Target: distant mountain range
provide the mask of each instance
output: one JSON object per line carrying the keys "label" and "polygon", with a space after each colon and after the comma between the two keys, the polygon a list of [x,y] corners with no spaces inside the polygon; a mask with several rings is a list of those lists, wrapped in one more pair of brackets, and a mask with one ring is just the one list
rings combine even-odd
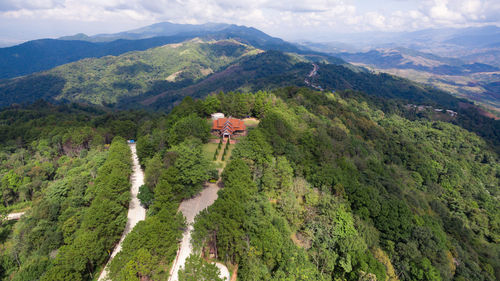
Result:
{"label": "distant mountain range", "polygon": [[346,64],[340,59],[336,64],[336,59],[326,55],[289,53],[278,51],[267,51],[233,40],[205,41],[196,39],[180,44],[171,44],[143,51],[138,51],[120,55],[88,59],[60,66],[51,70],[0,82],[0,105],[4,106],[15,103],[32,102],[40,98],[58,101],[80,102],[125,108],[134,107],[149,107],[159,109],[168,109],[185,96],[202,97],[210,93],[222,91],[252,91],[287,86],[307,86],[304,80],[313,67],[311,62],[317,62],[320,67],[316,84],[326,90],[344,90],[349,89],[361,91],[380,97],[404,100],[415,103],[438,104],[457,110],[459,101],[446,93],[423,87],[410,81],[386,75],[373,74],[361,68]]}
{"label": "distant mountain range", "polygon": [[432,54],[399,47],[392,49],[377,49],[366,52],[352,53],[343,52],[336,55],[350,62],[361,63],[367,64],[382,68],[413,69],[437,74],[448,75],[460,75],[484,72],[493,72],[500,71],[500,68],[482,63],[468,63],[457,58],[450,58],[442,57]]}
{"label": "distant mountain range", "polygon": [[197,25],[187,24],[178,24],[167,22],[162,22],[132,30],[110,34],[100,34],[92,36],[88,36],[82,33],[71,36],[66,36],[57,38],[61,40],[77,40],[93,42],[108,42],[120,39],[124,39],[133,40],[150,38],[155,37],[166,37],[179,35],[181,34],[187,36],[198,36],[201,34],[207,34],[216,33],[232,27],[238,27],[234,25],[221,23],[209,23]]}
{"label": "distant mountain range", "polygon": [[496,26],[486,26],[482,27],[431,29],[409,32],[391,33],[375,32],[338,35],[333,42],[300,42],[299,46],[340,57],[351,63],[369,68],[375,71],[380,71],[400,76],[447,91],[456,96],[466,98],[475,102],[485,107],[496,115],[500,117],[500,93],[498,85],[500,84],[500,28]]}
{"label": "distant mountain range", "polygon": [[58,38],[61,40],[73,40],[93,42],[110,42],[121,39],[134,40],[147,39],[157,37],[162,37],[198,38],[205,40],[217,40],[234,39],[246,44],[251,45],[266,50],[273,49],[283,51],[295,52],[300,51],[298,47],[281,39],[273,37],[259,30],[252,27],[241,26],[232,24],[218,23],[209,23],[197,25],[187,24],[178,24],[167,22],[162,22],[137,29],[113,34],[100,34],[93,36],[88,36],[84,34],[77,34],[73,36],[69,36]]}
{"label": "distant mountain range", "polygon": [[289,52],[302,52],[295,45],[270,36],[254,28],[227,24],[207,24],[199,25],[177,24],[165,22],[130,31],[113,34],[103,34],[90,37],[82,34],[56,39],[45,39],[29,41],[19,45],[0,49],[0,78],[11,78],[49,69],[67,63],[73,62],[84,58],[99,57],[110,55],[118,55],[132,51],[140,51],[172,43],[177,43],[196,38],[200,38],[204,40],[217,40],[234,39],[246,44],[265,50],[277,50]]}
{"label": "distant mountain range", "polygon": [[322,42],[316,42],[304,41],[298,42],[299,45],[316,51],[329,53],[350,52],[365,52],[375,49],[392,49],[401,47],[427,53],[431,53],[443,57],[447,57],[458,58],[469,64],[477,62],[500,67],[500,27],[494,26],[486,26],[482,27],[454,28],[428,29],[410,32],[371,32],[340,34],[334,34]]}
{"label": "distant mountain range", "polygon": [[500,91],[497,85],[500,83],[500,67],[484,64],[479,62],[469,63],[458,58],[448,58],[400,47],[392,49],[377,49],[366,52],[352,53],[341,53],[335,54],[347,61],[373,69],[404,77],[409,79],[436,87],[454,94],[454,95],[472,100],[482,105],[496,113],[496,115],[500,115]]}
{"label": "distant mountain range", "polygon": [[[0,49],[0,79],[27,76],[22,78],[0,82],[1,105],[33,101],[39,98],[86,102],[100,104],[112,104],[126,107],[139,104],[155,107],[170,106],[168,104],[187,94],[200,96],[218,90],[244,90],[278,86],[287,84],[304,85],[302,71],[307,72],[311,62],[344,65],[343,69],[353,72],[352,77],[343,77],[335,82],[323,80],[323,86],[332,89],[353,89],[366,90],[363,85],[370,84],[368,78],[361,85],[353,80],[357,73],[367,71],[347,64],[344,60],[375,70],[398,75],[448,91],[459,97],[475,101],[497,111],[500,107],[498,88],[500,65],[483,63],[479,61],[478,56],[488,61],[486,54],[497,49],[477,49],[462,58],[440,56],[420,50],[425,43],[429,46],[451,46],[458,50],[465,39],[475,35],[477,46],[495,45],[499,27],[435,30],[425,30],[411,33],[383,34],[376,40],[371,37],[365,37],[366,44],[383,41],[389,47],[395,39],[402,45],[415,47],[378,48],[363,52],[347,52],[356,47],[351,40],[346,43],[311,43],[293,44],[266,34],[254,28],[227,24],[211,23],[199,25],[179,24],[164,22],[124,32],[91,36],[81,34],[53,39],[34,40],[16,46]],[[178,44],[191,41],[189,45],[181,44],[192,55],[185,57],[183,65],[173,60],[161,62],[160,46]],[[254,58],[265,59],[255,54],[269,49],[294,55],[296,61],[290,65],[271,56],[272,60],[257,62],[262,69],[244,67],[253,63]],[[250,49],[234,56],[220,56],[209,42],[227,42]],[[335,81],[344,70],[335,69],[336,75],[326,75]],[[172,51],[168,55],[182,57],[180,53]],[[194,43],[203,43],[205,47],[198,46]],[[319,70],[324,73],[328,66]],[[420,99],[429,102],[433,99]],[[359,35],[353,34],[351,39]],[[412,97],[402,95],[406,99]]]}
{"label": "distant mountain range", "polygon": [[[439,46],[470,48],[490,48],[500,46],[500,27],[496,26],[484,26],[482,27],[453,28],[427,29],[409,32],[380,32],[376,31],[370,32],[354,32],[338,34],[333,34],[323,39],[323,44],[341,44],[356,48],[360,50],[363,49],[384,48],[400,46],[421,50],[432,48]],[[312,43],[306,41],[305,43]]]}

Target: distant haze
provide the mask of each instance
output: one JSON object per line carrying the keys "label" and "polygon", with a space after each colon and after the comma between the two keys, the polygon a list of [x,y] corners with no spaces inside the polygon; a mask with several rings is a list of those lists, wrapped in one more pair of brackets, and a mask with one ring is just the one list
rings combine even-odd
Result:
{"label": "distant haze", "polygon": [[196,24],[211,22],[232,23],[255,27],[271,35],[289,40],[332,41],[340,34],[370,31],[382,31],[386,32],[409,31],[431,28],[479,26],[490,25],[500,25],[500,2],[496,0],[318,0],[307,1],[257,0],[252,1],[232,0],[188,0],[184,1],[164,0],[111,0],[107,1],[89,0],[40,0],[36,1],[20,0],[1,0],[0,5],[0,46],[40,38],[53,38],[82,32],[89,35],[104,33],[113,33],[136,28],[162,21]]}

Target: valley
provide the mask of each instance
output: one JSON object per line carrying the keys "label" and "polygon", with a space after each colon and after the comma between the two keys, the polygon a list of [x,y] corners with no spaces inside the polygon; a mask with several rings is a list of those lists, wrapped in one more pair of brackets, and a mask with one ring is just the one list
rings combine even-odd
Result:
{"label": "valley", "polygon": [[390,50],[385,49],[361,54],[342,54],[341,57],[356,65],[368,68],[376,72],[383,72],[402,77],[446,91],[458,97],[470,100],[492,112],[498,118],[500,111],[500,98],[499,93],[494,85],[499,82],[500,76],[500,69],[496,67],[479,63],[471,64],[467,64],[458,59],[444,58],[439,57],[429,54],[414,52],[412,53],[407,50]]}
{"label": "valley", "polygon": [[337,56],[349,62],[372,70],[376,72],[383,72],[402,77],[437,88],[450,93],[457,97],[464,98],[482,107],[498,118],[499,114],[499,91],[497,85],[500,80],[499,71],[500,64],[498,42],[499,28],[495,26],[441,29],[430,29],[411,32],[378,34],[374,33],[356,33],[339,35],[335,42],[302,42],[298,44],[303,47]]}

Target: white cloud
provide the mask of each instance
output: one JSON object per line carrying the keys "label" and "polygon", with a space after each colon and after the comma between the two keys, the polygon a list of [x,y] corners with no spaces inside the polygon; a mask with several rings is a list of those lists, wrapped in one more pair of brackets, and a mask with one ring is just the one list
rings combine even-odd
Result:
{"label": "white cloud", "polygon": [[448,1],[446,0],[437,0],[433,6],[429,8],[429,13],[431,18],[439,22],[443,22],[444,23],[448,22],[453,23],[453,22],[462,21],[463,19],[462,15],[459,13],[450,9],[448,5]]}
{"label": "white cloud", "polygon": [[44,9],[50,9],[59,6],[63,4],[64,0],[31,0],[33,1],[25,0],[2,0],[0,3],[0,11],[7,11],[25,9],[33,10]]}
{"label": "white cloud", "polygon": [[[26,24],[32,21],[34,34],[42,21],[56,23],[50,26],[57,30],[57,24],[66,22],[95,23],[105,24],[106,31],[122,31],[132,26],[136,27],[161,21],[167,21],[183,23],[225,22],[253,26],[275,35],[290,38],[306,37],[321,33],[377,30],[386,31],[397,31],[449,26],[463,26],[500,23],[500,1],[496,0],[327,0],[251,0],[84,0],[0,0],[0,22],[17,20]],[[103,31],[95,29],[96,25],[89,24],[88,30],[75,30],[74,32],[98,33]],[[391,3],[396,3],[395,8],[391,7]],[[4,35],[0,29],[0,37]]]}
{"label": "white cloud", "polygon": [[441,24],[452,26],[474,25],[475,24],[488,23],[497,24],[500,20],[500,2],[493,0],[428,0],[423,3],[420,10],[433,21],[434,21],[436,25]]}

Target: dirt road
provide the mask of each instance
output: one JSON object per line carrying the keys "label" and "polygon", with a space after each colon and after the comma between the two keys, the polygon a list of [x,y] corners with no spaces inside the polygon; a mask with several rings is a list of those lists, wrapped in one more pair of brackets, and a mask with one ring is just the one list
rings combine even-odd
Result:
{"label": "dirt road", "polygon": [[[183,201],[180,206],[180,210],[185,217],[188,224],[188,229],[184,232],[180,247],[170,273],[169,281],[178,281],[178,272],[181,267],[183,268],[186,260],[192,252],[192,246],[190,242],[191,238],[191,232],[193,229],[193,225],[194,219],[197,214],[211,205],[212,205],[217,198],[217,194],[219,187],[214,183],[210,183],[207,187],[202,190],[196,197]],[[221,277],[226,277],[229,281],[229,271],[225,266],[219,263],[215,263],[221,272]]]}
{"label": "dirt road", "polygon": [[132,153],[133,165],[133,172],[131,176],[131,200],[129,206],[127,217],[127,223],[124,231],[118,245],[114,249],[109,260],[105,268],[101,273],[98,280],[106,280],[107,275],[108,271],[107,267],[117,253],[121,251],[122,244],[126,236],[133,228],[138,222],[144,220],[146,216],[146,210],[140,205],[140,201],[137,197],[139,191],[139,187],[144,184],[144,173],[141,168],[139,164],[138,158],[136,152],[136,147],[135,143],[131,143],[133,144],[129,144]]}

